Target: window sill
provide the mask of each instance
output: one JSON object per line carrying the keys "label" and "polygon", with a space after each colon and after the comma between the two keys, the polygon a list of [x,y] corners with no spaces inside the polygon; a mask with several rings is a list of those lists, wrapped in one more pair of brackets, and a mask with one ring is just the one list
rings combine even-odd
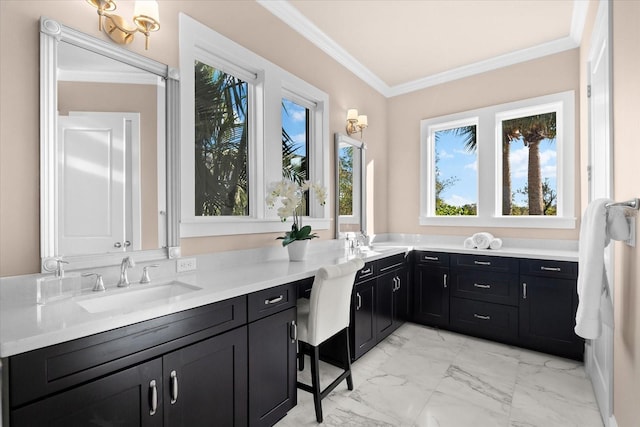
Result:
{"label": "window sill", "polygon": [[568,217],[534,217],[530,216],[510,217],[505,216],[497,217],[477,217],[461,216],[439,217],[429,217],[421,216],[418,223],[422,226],[445,226],[468,227],[491,227],[514,228],[533,228],[556,229],[575,229],[576,225],[576,218]]}
{"label": "window sill", "polygon": [[[227,218],[194,218],[186,220],[182,220],[180,224],[180,234],[181,238],[212,236],[253,234],[268,233],[283,233],[290,230],[292,223],[291,219],[283,222],[276,218],[272,219],[236,218]],[[303,218],[302,224],[311,226],[313,230],[328,230],[332,220],[323,218]]]}

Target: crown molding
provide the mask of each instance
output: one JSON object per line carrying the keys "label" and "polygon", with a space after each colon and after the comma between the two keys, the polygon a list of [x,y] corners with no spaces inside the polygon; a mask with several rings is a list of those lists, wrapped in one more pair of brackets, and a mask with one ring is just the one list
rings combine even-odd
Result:
{"label": "crown molding", "polygon": [[504,67],[558,53],[579,47],[581,42],[588,10],[588,2],[580,0],[574,0],[574,7],[572,17],[570,35],[566,37],[464,66],[397,85],[389,86],[373,72],[356,59],[295,8],[286,0],[255,0],[259,4],[326,53],[374,89],[387,98],[396,96]]}

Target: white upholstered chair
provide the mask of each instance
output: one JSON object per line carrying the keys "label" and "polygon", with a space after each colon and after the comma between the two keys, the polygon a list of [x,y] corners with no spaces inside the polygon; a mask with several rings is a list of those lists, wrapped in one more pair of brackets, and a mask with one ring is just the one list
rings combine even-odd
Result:
{"label": "white upholstered chair", "polygon": [[[297,382],[297,387],[305,391],[313,393],[316,418],[319,423],[323,420],[321,404],[321,399],[325,397],[339,384],[346,379],[349,391],[353,389],[351,370],[348,327],[350,322],[350,312],[351,296],[357,271],[364,267],[364,263],[361,259],[357,258],[344,263],[320,268],[316,274],[309,299],[299,299],[297,306],[298,362],[300,371],[304,369],[304,354],[310,355],[312,385]],[[320,390],[319,373],[319,345],[340,333],[344,334],[344,351],[342,363],[332,362],[345,371],[322,391]]]}

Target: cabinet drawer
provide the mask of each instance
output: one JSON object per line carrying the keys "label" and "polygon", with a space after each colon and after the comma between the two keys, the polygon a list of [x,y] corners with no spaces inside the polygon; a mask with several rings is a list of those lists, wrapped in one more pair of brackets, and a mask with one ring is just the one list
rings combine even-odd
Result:
{"label": "cabinet drawer", "polygon": [[516,274],[485,271],[477,271],[470,269],[460,269],[451,273],[451,291],[453,296],[484,301],[505,304],[514,305],[518,305],[518,275]]}
{"label": "cabinet drawer", "polygon": [[377,261],[378,274],[382,274],[391,270],[403,267],[405,264],[405,253],[400,253],[402,254],[397,254],[381,259]]}
{"label": "cabinet drawer", "polygon": [[195,342],[221,333],[245,324],[247,311],[246,298],[241,296],[235,298],[165,316],[75,340],[12,356],[9,365],[9,380],[11,407],[18,406],[40,397],[86,382]]}
{"label": "cabinet drawer", "polygon": [[479,270],[496,271],[512,273],[518,273],[518,259],[514,258],[510,258],[490,256],[476,255],[457,254],[452,256],[451,261],[451,267],[471,267]]}
{"label": "cabinet drawer", "polygon": [[295,306],[297,299],[297,291],[298,281],[287,284],[267,289],[249,294],[247,303],[248,321],[251,322],[270,315]]}
{"label": "cabinet drawer", "polygon": [[450,320],[452,328],[457,330],[479,336],[512,342],[516,340],[518,336],[518,310],[516,307],[459,298],[451,298],[450,316]]}
{"label": "cabinet drawer", "polygon": [[355,284],[369,279],[374,277],[377,273],[376,268],[377,267],[375,262],[367,262],[362,269],[357,272],[355,279]]}
{"label": "cabinet drawer", "polygon": [[537,260],[529,259],[527,260],[520,260],[520,270],[521,274],[536,275],[540,276],[570,278],[576,278],[578,273],[578,263],[573,262],[546,260]]}
{"label": "cabinet drawer", "polygon": [[312,287],[314,282],[315,277],[309,277],[311,278],[304,279],[296,282],[297,284],[297,298],[310,298],[311,292]]}
{"label": "cabinet drawer", "polygon": [[440,266],[445,267],[449,266],[450,255],[447,253],[434,252],[424,251],[415,251],[415,262],[423,264],[428,264]]}

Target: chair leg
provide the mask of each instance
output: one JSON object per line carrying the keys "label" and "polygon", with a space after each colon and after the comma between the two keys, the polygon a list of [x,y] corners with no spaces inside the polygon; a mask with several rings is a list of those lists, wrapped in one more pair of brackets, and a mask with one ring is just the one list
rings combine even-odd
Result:
{"label": "chair leg", "polygon": [[348,375],[346,378],[347,382],[348,390],[353,390],[353,382],[351,370],[350,351],[349,335],[349,331],[348,327],[344,329],[345,343],[345,352],[346,360],[344,368],[348,373]]}
{"label": "chair leg", "polygon": [[305,344],[299,341],[298,342],[298,352],[297,354],[298,370],[303,372],[304,368],[305,348]]}
{"label": "chair leg", "polygon": [[313,393],[314,402],[316,417],[318,423],[322,423],[323,419],[322,409],[321,404],[321,392],[319,376],[319,346],[311,346],[311,374]]}

